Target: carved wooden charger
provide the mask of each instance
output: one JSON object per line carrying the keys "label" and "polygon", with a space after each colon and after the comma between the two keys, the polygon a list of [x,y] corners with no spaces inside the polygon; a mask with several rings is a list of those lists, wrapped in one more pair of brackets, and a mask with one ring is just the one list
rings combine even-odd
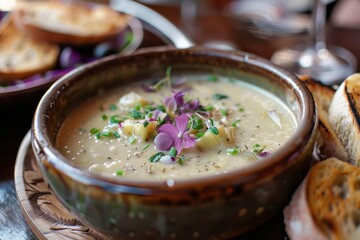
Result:
{"label": "carved wooden charger", "polygon": [[30,131],[25,137],[20,147],[17,158],[15,168],[15,184],[16,190],[25,219],[36,236],[41,239],[111,239],[111,238],[97,232],[91,228],[83,224],[63,206],[60,202],[54,195],[48,185],[44,180],[41,172],[36,162],[30,143]]}
{"label": "carved wooden charger", "polygon": [[[15,186],[19,201],[26,221],[31,229],[38,238],[43,239],[61,240],[66,239],[94,239],[98,240],[113,239],[113,238],[100,233],[82,223],[64,207],[54,195],[48,185],[44,180],[41,171],[38,166],[30,144],[31,133],[29,131],[23,141],[18,152],[15,168]],[[280,214],[269,222],[245,235],[241,236],[241,240],[266,239],[287,239],[284,229],[282,214]]]}

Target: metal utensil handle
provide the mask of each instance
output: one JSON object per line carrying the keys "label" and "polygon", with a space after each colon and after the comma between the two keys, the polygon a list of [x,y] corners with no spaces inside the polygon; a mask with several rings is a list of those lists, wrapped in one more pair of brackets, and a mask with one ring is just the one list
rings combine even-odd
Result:
{"label": "metal utensil handle", "polygon": [[178,48],[188,48],[194,46],[194,43],[182,32],[178,28],[165,18],[156,12],[149,8],[145,6],[134,1],[128,0],[110,0],[109,3],[111,7],[115,10],[135,17],[141,20],[145,25],[145,27],[150,27],[150,31],[155,31],[157,35],[159,35],[165,43],[173,45]]}

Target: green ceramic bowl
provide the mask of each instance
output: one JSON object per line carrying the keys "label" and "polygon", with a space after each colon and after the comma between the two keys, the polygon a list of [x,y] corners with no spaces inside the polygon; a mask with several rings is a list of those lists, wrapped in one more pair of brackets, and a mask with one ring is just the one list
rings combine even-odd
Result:
{"label": "green ceramic bowl", "polygon": [[[313,98],[303,83],[293,75],[258,57],[244,52],[227,52],[196,47],[182,50],[167,47],[140,50],[131,55],[109,57],[79,68],[64,77],[50,88],[41,100],[35,114],[32,129],[32,144],[40,167],[46,180],[62,203],[84,223],[105,234],[124,239],[222,239],[236,236],[260,225],[281,211],[309,168],[317,125],[317,116]],[[163,76],[165,67],[171,65],[173,68],[172,75],[199,73],[214,74],[231,73],[234,78],[241,78],[274,94],[294,112],[298,122],[298,126],[294,134],[285,144],[266,159],[227,174],[175,181],[174,185],[167,186],[166,182],[131,180],[124,178],[109,179],[77,168],[55,147],[55,140],[60,126],[70,110],[86,98],[92,95],[100,88],[110,88],[132,82]]]}

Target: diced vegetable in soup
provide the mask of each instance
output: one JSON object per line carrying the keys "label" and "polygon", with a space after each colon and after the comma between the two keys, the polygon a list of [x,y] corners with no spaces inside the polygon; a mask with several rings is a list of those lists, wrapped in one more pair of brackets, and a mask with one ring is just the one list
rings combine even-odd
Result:
{"label": "diced vegetable in soup", "polygon": [[170,79],[170,73],[165,78],[154,84],[135,84],[102,93],[87,101],[71,112],[60,128],[57,139],[57,146],[64,155],[76,163],[77,167],[101,174],[121,178],[129,178],[163,180],[195,177],[212,174],[222,174],[242,167],[252,162],[263,161],[290,138],[297,125],[294,115],[281,101],[263,90],[241,81],[218,76],[193,76],[186,81]]}

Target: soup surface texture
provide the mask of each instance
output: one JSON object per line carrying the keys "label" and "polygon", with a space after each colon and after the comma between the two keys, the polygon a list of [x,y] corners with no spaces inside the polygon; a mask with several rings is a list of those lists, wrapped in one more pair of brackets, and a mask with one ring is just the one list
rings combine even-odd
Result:
{"label": "soup surface texture", "polygon": [[297,123],[293,114],[280,100],[263,90],[247,83],[222,77],[201,75],[188,78],[186,82],[179,79],[170,81],[169,76],[152,85],[148,83],[128,85],[109,91],[99,91],[98,95],[86,101],[71,112],[62,125],[57,136],[57,146],[64,155],[75,163],[77,167],[108,176],[166,181],[176,179],[218,174],[222,174],[256,161],[263,161],[290,138],[295,130]]}

